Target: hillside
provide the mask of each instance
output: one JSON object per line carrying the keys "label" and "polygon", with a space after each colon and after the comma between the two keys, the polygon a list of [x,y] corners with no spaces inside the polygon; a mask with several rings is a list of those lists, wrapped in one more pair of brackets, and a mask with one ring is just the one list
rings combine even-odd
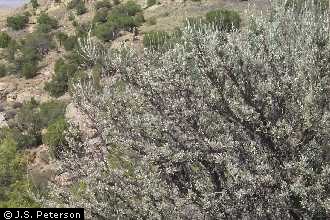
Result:
{"label": "hillside", "polygon": [[[20,127],[17,117],[22,110],[20,108],[28,103],[32,98],[38,102],[43,103],[53,102],[51,100],[57,100],[61,102],[70,103],[70,96],[66,90],[60,94],[53,96],[45,90],[46,84],[54,78],[56,65],[56,61],[61,58],[67,59],[67,55],[72,53],[72,49],[66,50],[58,38],[55,38],[56,33],[61,33],[72,37],[79,35],[79,27],[86,28],[82,31],[88,32],[91,24],[97,12],[95,8],[96,1],[87,1],[84,5],[85,8],[82,14],[77,14],[75,7],[69,8],[70,0],[56,2],[49,0],[37,0],[38,5],[33,8],[31,3],[17,9],[2,10],[0,21],[0,28],[2,32],[8,33],[11,38],[18,42],[27,38],[38,31],[39,26],[38,19],[42,14],[47,14],[50,18],[55,19],[58,23],[56,29],[46,31],[55,39],[56,47],[48,48],[46,53],[40,57],[35,72],[32,77],[25,77],[19,72],[0,77],[0,127],[14,127]],[[144,21],[137,27],[137,35],[130,31],[125,30],[120,32],[118,36],[110,42],[104,42],[105,44],[114,48],[124,44],[141,50],[143,46],[143,37],[145,33],[156,31],[173,31],[182,26],[187,18],[197,17],[204,17],[207,12],[217,9],[224,9],[237,10],[244,18],[244,13],[251,3],[256,12],[260,9],[266,10],[267,6],[266,1],[258,0],[249,2],[245,1],[225,0],[221,1],[217,0],[197,1],[177,1],[169,0],[151,1],[149,7],[147,1],[139,0],[134,2],[141,5]],[[33,184],[42,185],[48,180],[54,178],[56,167],[56,161],[50,158],[49,151],[47,144],[40,142],[31,145],[28,140],[28,146],[23,146],[28,154],[28,169]],[[72,104],[69,104],[65,115],[67,119],[79,126],[80,129],[86,138],[92,138],[96,135],[91,121]],[[24,27],[17,30],[7,26],[7,17],[20,15],[28,13],[29,21]],[[0,55],[3,59],[3,64],[9,66],[7,59],[8,53],[6,48],[0,50]],[[34,134],[23,134],[28,138],[32,138]],[[46,132],[44,127],[42,133]],[[27,131],[22,130],[23,133]]]}
{"label": "hillside", "polygon": [[[118,37],[110,42],[113,47],[117,47],[123,43],[138,48],[142,48],[142,42],[144,33],[155,31],[172,31],[182,26],[186,18],[195,17],[203,17],[209,11],[222,8],[236,10],[244,17],[247,9],[252,8],[257,14],[260,9],[265,10],[268,5],[267,1],[260,0],[252,1],[228,0],[188,1],[179,1],[161,0],[147,8],[146,1],[136,1],[143,7],[143,14],[145,21],[138,28],[138,35],[134,37],[132,33],[125,31],[120,33]],[[65,1],[58,3],[48,0],[38,0],[39,6],[33,10],[31,3],[17,10],[3,10],[0,22],[1,31],[7,32],[12,38],[17,40],[24,39],[27,35],[37,30],[37,17],[44,12],[58,21],[58,28],[52,33],[61,32],[73,36],[77,30],[73,22],[70,18],[75,12],[66,8],[69,1]],[[66,53],[65,49],[59,47],[49,51],[47,54],[43,55],[41,60],[35,77],[28,79],[11,75],[0,78],[0,98],[2,102],[2,107],[9,110],[11,105],[16,102],[21,103],[28,101],[33,97],[38,101],[44,102],[53,99],[44,89],[46,82],[50,80],[54,74],[54,67],[56,60],[65,55]],[[22,30],[13,30],[6,25],[6,18],[9,16],[26,13],[24,12],[31,12],[28,24]],[[86,13],[76,16],[76,21],[79,26],[84,25],[89,25],[95,15],[95,10],[94,6],[96,1],[89,1],[86,5]],[[0,56],[5,57],[5,49],[0,49]],[[67,100],[67,95],[63,98]]]}
{"label": "hillside", "polygon": [[[209,11],[220,8],[225,8],[239,11],[244,16],[245,12],[249,7],[256,10],[262,9],[266,9],[268,4],[267,1],[261,0],[251,1],[229,0],[209,0],[207,1],[157,1],[157,4],[147,7],[145,1],[136,1],[144,8],[143,13],[145,21],[138,29],[138,37],[139,41],[132,42],[133,34],[128,32],[123,32],[118,38],[113,40],[112,45],[119,45],[124,42],[133,46],[141,46],[143,34],[152,31],[170,31],[181,26],[187,18],[194,17],[202,17]],[[1,30],[9,33],[9,35],[16,39],[24,38],[28,33],[32,33],[36,28],[36,20],[42,11],[45,12],[59,21],[59,28],[55,31],[59,31],[70,35],[74,35],[76,29],[73,25],[69,18],[71,14],[66,6],[67,2],[59,3],[55,3],[55,1],[39,0],[40,6],[34,11],[30,4],[14,12],[7,12],[2,17],[0,24]],[[56,60],[64,55],[65,51],[61,48],[58,48],[54,51],[52,51],[43,58],[37,76],[32,79],[19,79],[14,76],[4,77],[0,78],[0,88],[2,100],[6,101],[5,95],[8,97],[8,101],[12,102],[16,100],[21,103],[30,99],[30,97],[34,97],[38,100],[46,101],[50,98],[43,89],[44,83],[50,79],[53,73],[53,67]],[[18,31],[14,31],[10,28],[6,27],[6,21],[7,13],[12,14],[19,14],[27,11],[32,12],[29,23],[24,29]],[[87,24],[92,21],[95,13],[94,4],[95,1],[90,1],[86,4],[87,12],[77,17],[79,25]]]}
{"label": "hillside", "polygon": [[269,2],[265,0],[32,0],[28,4],[16,9],[0,10],[0,207],[84,207],[87,219],[325,219],[330,214],[329,197],[330,174],[329,163],[329,83],[330,69],[329,4],[327,0],[317,1],[297,0]]}

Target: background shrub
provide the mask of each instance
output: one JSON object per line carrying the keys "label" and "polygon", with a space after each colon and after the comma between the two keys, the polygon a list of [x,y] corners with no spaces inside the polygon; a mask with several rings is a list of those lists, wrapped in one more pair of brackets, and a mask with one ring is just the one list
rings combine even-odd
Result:
{"label": "background shrub", "polygon": [[143,16],[141,7],[133,1],[128,1],[128,2],[116,6],[112,8],[107,17],[105,17],[106,12],[101,12],[104,14],[100,14],[94,17],[94,22],[102,22],[96,25],[94,29],[94,34],[100,39],[104,41],[109,41],[114,39],[117,37],[120,30],[132,31],[136,27],[140,25],[145,21]]}
{"label": "background shrub", "polygon": [[[22,40],[20,45],[17,45],[11,49],[13,54],[12,53],[13,58],[12,62],[14,62],[17,68],[17,71],[22,73],[26,77],[31,77],[35,76],[36,71],[38,67],[38,64],[44,55],[48,53],[48,51],[55,47],[52,38],[46,33],[35,32],[30,34],[23,40]],[[19,57],[15,58],[15,54],[17,49],[21,52]]]}
{"label": "background shrub", "polygon": [[62,32],[58,32],[55,34],[57,41],[58,39],[58,41],[60,45],[61,46],[62,46],[66,39],[67,40],[68,39],[68,35],[66,33]]}
{"label": "background shrub", "polygon": [[105,23],[108,19],[109,10],[106,8],[102,8],[98,10],[97,13],[95,13],[93,20],[94,24],[96,22]]}
{"label": "background shrub", "polygon": [[69,9],[73,9],[77,6],[75,5],[78,5],[81,0],[72,0],[68,3],[67,8]]}
{"label": "background shrub", "polygon": [[68,17],[69,21],[74,21],[75,19],[75,15],[71,12],[70,12]]}
{"label": "background shrub", "polygon": [[55,158],[59,159],[64,146],[67,144],[65,138],[65,132],[68,128],[68,124],[67,123],[63,117],[61,117],[48,126],[47,131],[43,136],[43,143],[47,144],[49,146],[50,154]]}
{"label": "background shrub", "polygon": [[62,102],[58,101],[48,101],[50,102],[41,103],[39,106],[39,112],[41,120],[41,126],[46,127],[56,121],[58,117],[59,118],[64,117],[65,112],[66,108],[66,104]]}
{"label": "background shrub", "polygon": [[7,55],[6,57],[9,62],[14,62],[15,60],[15,55],[17,51],[19,46],[16,40],[14,40],[14,39],[10,41],[7,48]]}
{"label": "background shrub", "polygon": [[240,17],[238,12],[230,10],[221,9],[219,10],[211,11],[206,14],[206,21],[210,23],[215,25],[218,29],[229,31],[233,29],[239,29],[241,21]]}
{"label": "background shrub", "polygon": [[40,206],[29,196],[29,182],[26,177],[26,161],[22,153],[18,151],[16,141],[12,138],[5,138],[0,140],[0,199],[0,208],[17,208],[36,207]]}
{"label": "background shrub", "polygon": [[37,75],[38,66],[37,66],[36,62],[25,62],[27,63],[23,63],[22,70],[22,75],[27,79],[33,78],[33,77]]}
{"label": "background shrub", "polygon": [[114,39],[117,37],[119,29],[115,24],[106,22],[108,23],[100,24],[96,25],[96,26],[94,30],[94,34],[100,39],[106,42]]}
{"label": "background shrub", "polygon": [[96,5],[94,6],[96,10],[103,9],[108,9],[108,10],[112,8],[112,4],[111,3],[109,0],[100,0],[102,1],[98,1],[94,4]]}
{"label": "background shrub", "polygon": [[82,1],[80,1],[76,6],[75,8],[76,10],[77,15],[81,15],[87,12],[87,9],[84,2]]}
{"label": "background shrub", "polygon": [[64,41],[63,45],[66,51],[71,51],[76,48],[77,44],[77,37],[75,36],[71,36],[67,37]]}
{"label": "background shrub", "polygon": [[29,21],[29,17],[25,15],[14,15],[16,16],[7,17],[7,26],[13,29],[14,30],[20,30],[26,27],[26,26]]}
{"label": "background shrub", "polygon": [[[16,141],[19,148],[29,148],[37,146],[42,144],[42,137],[41,135],[42,129],[47,128],[51,123],[55,122],[58,118],[63,117],[65,112],[66,104],[58,101],[54,101],[46,102],[41,104],[36,101],[32,98],[29,102],[25,102],[21,109],[18,111],[13,123],[11,125],[11,130],[6,132],[6,136],[13,137]],[[0,137],[1,139],[1,132]]]}
{"label": "background shrub", "polygon": [[68,64],[63,61],[63,59],[60,59],[56,62],[55,67],[55,73],[52,78],[50,82],[47,82],[45,86],[45,90],[48,91],[51,96],[58,97],[64,95],[68,90],[68,84],[69,80],[73,75],[77,69],[77,66],[73,64]]}
{"label": "background shrub", "polygon": [[0,66],[0,77],[3,77],[7,75],[7,66],[6,65],[1,63]]}
{"label": "background shrub", "polygon": [[126,16],[134,16],[138,13],[142,11],[142,9],[140,5],[138,5],[135,1],[131,1],[131,0],[119,5],[115,6],[111,12],[112,14]]}
{"label": "background shrub", "polygon": [[150,7],[156,4],[156,0],[147,0],[147,7]]}
{"label": "background shrub", "polygon": [[151,31],[153,32],[148,32],[144,34],[143,39],[143,45],[146,47],[150,48],[154,48],[155,49],[159,47],[164,46],[165,42],[167,42],[170,38],[170,33],[169,33],[165,31]]}
{"label": "background shrub", "polygon": [[43,12],[44,13],[41,13],[37,19],[38,26],[37,28],[40,32],[47,33],[54,29],[57,29],[58,25],[58,21],[54,18],[51,18],[48,14]]}
{"label": "background shrub", "polygon": [[31,3],[33,8],[35,9],[39,7],[39,4],[37,0],[32,0],[30,1]]}
{"label": "background shrub", "polygon": [[175,43],[176,43],[180,40],[181,36],[181,32],[178,30],[172,32],[160,31],[154,31],[145,33],[143,37],[143,43],[144,47],[154,49],[160,50],[165,49],[165,50],[173,47]]}
{"label": "background shrub", "polygon": [[75,9],[77,14],[78,15],[79,15],[83,14],[87,12],[87,9],[83,0],[71,0],[68,5],[68,9]]}
{"label": "background shrub", "polygon": [[34,99],[33,98],[28,102],[26,102],[18,112],[15,119],[15,125],[14,125],[18,130],[19,131],[24,134],[27,135],[36,140],[37,141],[33,141],[34,145],[32,146],[24,146],[27,147],[31,147],[40,145],[42,142],[41,137],[41,133],[42,125],[39,113],[38,107],[39,103]]}
{"label": "background shrub", "polygon": [[5,32],[0,32],[0,48],[7,48],[11,40],[11,37]]}

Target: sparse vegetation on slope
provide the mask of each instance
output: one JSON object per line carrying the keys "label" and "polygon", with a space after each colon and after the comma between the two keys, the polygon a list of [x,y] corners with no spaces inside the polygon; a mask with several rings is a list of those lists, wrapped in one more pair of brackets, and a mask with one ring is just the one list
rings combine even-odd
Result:
{"label": "sparse vegetation on slope", "polygon": [[0,32],[0,48],[7,48],[11,40],[11,37],[5,32]]}
{"label": "sparse vegetation on slope", "polygon": [[113,40],[117,37],[119,32],[123,30],[129,31],[133,31],[133,29],[139,26],[145,21],[143,16],[141,7],[133,1],[128,1],[128,2],[115,6],[109,10],[109,8],[101,8],[99,13],[95,14],[94,20],[96,23],[94,32],[96,36],[100,39],[104,41],[108,41]]}
{"label": "sparse vegetation on slope", "polygon": [[26,27],[26,26],[29,21],[29,17],[26,15],[16,15],[14,16],[8,17],[7,19],[7,23],[8,27],[12,28],[14,30],[20,30]]}

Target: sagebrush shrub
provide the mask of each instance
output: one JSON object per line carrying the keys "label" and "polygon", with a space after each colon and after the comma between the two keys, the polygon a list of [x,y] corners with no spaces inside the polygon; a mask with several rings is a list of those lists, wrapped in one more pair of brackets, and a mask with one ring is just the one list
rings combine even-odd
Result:
{"label": "sagebrush shrub", "polygon": [[252,17],[247,27],[228,33],[226,29],[207,26],[199,29],[188,26],[183,29],[180,41],[167,51],[147,50],[142,54],[129,48],[116,51],[99,48],[91,39],[81,40],[81,54],[88,64],[92,63],[102,69],[100,89],[94,87],[94,77],[87,71],[88,77],[75,83],[72,87],[72,96],[76,105],[92,122],[98,136],[90,140],[79,139],[72,127],[67,138],[69,145],[60,161],[62,171],[68,173],[72,182],[83,182],[86,187],[79,198],[70,190],[73,184],[67,186],[52,184],[49,198],[42,200],[45,206],[85,207],[86,215],[92,219],[134,218],[140,219],[325,219],[330,215],[329,196],[330,175],[329,152],[329,76],[330,70],[329,13],[315,14],[311,7],[298,14],[295,10],[285,10],[284,4],[279,4],[265,17]]}

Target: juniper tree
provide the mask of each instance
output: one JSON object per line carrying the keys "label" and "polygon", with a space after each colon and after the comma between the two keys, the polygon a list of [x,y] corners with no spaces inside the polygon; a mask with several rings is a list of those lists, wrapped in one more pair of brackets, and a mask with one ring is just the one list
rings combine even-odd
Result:
{"label": "juniper tree", "polygon": [[269,15],[261,17],[251,17],[247,26],[241,30],[229,33],[209,27],[197,29],[189,25],[182,30],[182,39],[169,50],[159,52],[146,49],[142,55],[130,48],[123,48],[118,52],[99,47],[91,40],[81,41],[81,53],[89,67],[97,66],[100,73],[99,86],[95,87],[96,80],[93,74],[73,85],[72,94],[75,105],[92,120],[98,137],[85,141],[72,134],[68,136],[68,148],[62,153],[61,168],[73,181],[65,186],[52,184],[50,196],[45,203],[50,206],[84,206],[89,217],[93,219],[133,218],[140,219],[303,219],[324,218],[330,215],[329,114],[329,76],[330,70],[329,17],[327,13],[315,13],[312,7],[299,12],[278,6]]}

